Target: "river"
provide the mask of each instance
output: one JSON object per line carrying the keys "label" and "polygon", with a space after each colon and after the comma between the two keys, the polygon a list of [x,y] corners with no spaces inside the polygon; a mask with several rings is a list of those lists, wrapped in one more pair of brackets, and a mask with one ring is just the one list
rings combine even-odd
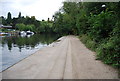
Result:
{"label": "river", "polygon": [[36,35],[28,36],[23,36],[25,37],[19,36],[14,36],[0,37],[0,49],[1,47],[0,51],[1,49],[0,58],[1,56],[0,61],[0,72],[6,69],[15,64],[21,60],[27,57],[37,51],[43,47],[47,46],[48,45],[60,37],[58,35],[48,34],[34,34]]}

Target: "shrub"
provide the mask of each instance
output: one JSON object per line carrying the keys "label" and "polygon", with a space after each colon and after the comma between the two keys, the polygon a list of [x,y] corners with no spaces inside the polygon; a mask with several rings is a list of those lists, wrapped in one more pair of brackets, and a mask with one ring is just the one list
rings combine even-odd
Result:
{"label": "shrub", "polygon": [[35,26],[33,25],[27,25],[20,23],[22,24],[16,24],[17,29],[21,31],[28,31],[29,30],[34,31],[35,30]]}
{"label": "shrub", "polygon": [[104,61],[104,63],[113,65],[114,66],[118,68],[120,68],[120,36],[119,38],[120,34],[120,29],[119,25],[120,27],[120,22],[118,22],[117,21],[116,26],[111,33],[109,40],[105,43],[101,44],[97,50],[97,57],[102,60]]}
{"label": "shrub", "polygon": [[82,35],[80,38],[80,39],[86,46],[87,47],[92,50],[93,50],[94,52],[97,47],[95,46],[97,46],[95,41],[91,40],[89,36],[85,35]]}
{"label": "shrub", "polygon": [[106,12],[108,11],[104,12],[99,13],[101,14],[95,15],[91,14],[91,15],[88,22],[89,22],[90,26],[88,34],[90,37],[91,38],[95,41],[100,42],[100,41],[109,37],[110,33],[113,29],[115,24],[115,20],[114,22],[113,20],[115,17],[113,13],[111,12]]}

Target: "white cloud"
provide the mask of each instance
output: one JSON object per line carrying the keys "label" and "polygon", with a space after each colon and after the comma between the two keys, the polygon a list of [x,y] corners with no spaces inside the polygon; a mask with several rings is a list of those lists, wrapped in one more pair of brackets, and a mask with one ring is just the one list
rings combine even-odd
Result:
{"label": "white cloud", "polygon": [[22,14],[22,15],[27,16],[25,15],[30,16],[34,16],[38,19],[40,20],[45,19],[45,21],[48,17],[51,18],[54,13],[59,10],[59,9],[62,5],[63,0],[3,0],[2,3],[5,7],[3,8],[2,15],[6,16],[5,15],[8,13],[6,12],[11,12],[13,16],[17,16],[20,11]]}

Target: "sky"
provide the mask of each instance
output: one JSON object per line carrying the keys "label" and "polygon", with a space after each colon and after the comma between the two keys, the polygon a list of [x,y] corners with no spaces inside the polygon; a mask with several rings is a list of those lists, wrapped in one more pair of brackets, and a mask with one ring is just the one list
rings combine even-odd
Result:
{"label": "sky", "polygon": [[0,10],[1,8],[0,12],[0,16],[2,16],[7,17],[7,13],[10,12],[12,15],[12,17],[18,17],[19,12],[21,12],[21,15],[24,16],[34,16],[37,18],[35,19],[42,20],[42,19],[47,20],[49,18],[51,19],[55,12],[59,10],[62,6],[63,4],[61,3],[65,0],[0,0]]}

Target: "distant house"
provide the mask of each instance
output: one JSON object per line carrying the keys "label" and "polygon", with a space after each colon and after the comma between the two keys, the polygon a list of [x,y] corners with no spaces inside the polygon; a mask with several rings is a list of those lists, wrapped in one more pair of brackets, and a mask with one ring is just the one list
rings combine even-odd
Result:
{"label": "distant house", "polygon": [[12,29],[12,26],[5,26],[1,24],[0,23],[0,28],[11,29]]}

